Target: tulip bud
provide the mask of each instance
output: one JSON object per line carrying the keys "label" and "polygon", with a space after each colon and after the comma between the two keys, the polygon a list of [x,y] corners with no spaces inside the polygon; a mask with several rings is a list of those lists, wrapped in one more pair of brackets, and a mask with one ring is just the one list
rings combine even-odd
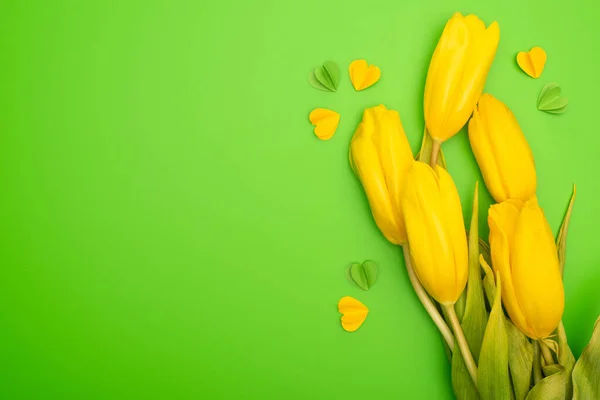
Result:
{"label": "tulip bud", "polygon": [[442,142],[457,134],[468,120],[479,97],[483,90],[488,73],[496,53],[500,34],[498,25],[495,21],[486,29],[485,25],[476,15],[469,15],[465,17],[459,13],[455,13],[447,23],[430,62],[425,89],[424,106],[426,125],[430,135],[435,141]]}
{"label": "tulip bud", "polygon": [[364,110],[362,121],[359,125],[351,141],[350,148],[350,161],[352,168],[359,179],[366,193],[375,222],[386,238],[391,242],[398,245],[403,244],[406,240],[406,233],[401,204],[405,180],[414,160],[409,144],[402,126],[398,112],[387,109],[382,105]]}
{"label": "tulip bud", "polygon": [[502,301],[512,321],[524,334],[533,339],[544,339],[554,331],[561,319],[564,307],[564,290],[560,272],[556,246],[552,232],[535,196],[525,202],[518,200],[509,200],[490,207],[488,219],[490,230],[490,242],[493,267],[500,274],[502,285]]}
{"label": "tulip bud", "polygon": [[468,253],[466,235],[459,196],[452,178],[443,168],[436,166],[434,171],[429,165],[416,161],[407,179],[403,203],[403,208],[411,254],[414,264],[415,271],[420,281],[431,296],[441,304],[450,305],[457,301],[466,285],[468,274]]}
{"label": "tulip bud", "polygon": [[521,130],[515,117],[505,104],[488,94],[483,94],[480,99],[469,124],[469,136],[471,147],[481,171],[488,189],[495,200],[499,203],[509,199],[518,199],[525,202],[534,195],[536,190],[536,174],[533,156],[530,148]]}

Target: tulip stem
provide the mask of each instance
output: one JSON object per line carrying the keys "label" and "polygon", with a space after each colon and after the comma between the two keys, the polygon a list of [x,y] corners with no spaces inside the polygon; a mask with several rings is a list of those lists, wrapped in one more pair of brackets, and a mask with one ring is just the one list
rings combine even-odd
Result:
{"label": "tulip stem", "polygon": [[546,365],[550,365],[555,364],[554,359],[549,347],[544,342],[540,341],[539,342],[542,356]]}
{"label": "tulip stem", "polygon": [[542,378],[541,364],[540,349],[540,345],[539,341],[536,340],[534,343],[534,354],[533,367],[534,383],[534,387]]}
{"label": "tulip stem", "polygon": [[434,139],[433,142],[432,147],[432,151],[430,161],[430,165],[433,169],[437,165],[438,159],[439,154],[441,146],[441,142],[438,141]]}
{"label": "tulip stem", "polygon": [[410,281],[417,296],[444,338],[451,351],[454,351],[454,336],[445,321],[419,281],[413,267],[408,243],[402,244],[402,246],[406,267]]}
{"label": "tulip stem", "polygon": [[449,305],[444,305],[445,308],[458,343],[461,352],[469,373],[476,387],[478,386],[478,377],[477,366],[470,351],[467,341],[459,321],[453,304]]}

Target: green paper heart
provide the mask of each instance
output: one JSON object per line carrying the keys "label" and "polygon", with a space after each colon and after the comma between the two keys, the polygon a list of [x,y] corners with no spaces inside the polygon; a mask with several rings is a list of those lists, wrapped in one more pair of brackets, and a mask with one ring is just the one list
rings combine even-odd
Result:
{"label": "green paper heart", "polygon": [[323,65],[318,67],[313,70],[309,76],[309,83],[318,90],[336,92],[339,84],[340,76],[340,70],[338,66],[335,62],[331,61],[326,61]]}
{"label": "green paper heart", "polygon": [[321,84],[317,78],[315,74],[315,70],[312,70],[309,76],[309,81],[310,85],[319,90],[324,91],[330,92],[330,90],[326,87]]}
{"label": "green paper heart", "polygon": [[560,114],[565,112],[568,104],[568,98],[561,96],[562,89],[555,83],[547,83],[542,89],[538,98],[537,106],[538,110],[554,114]]}
{"label": "green paper heart", "polygon": [[349,266],[348,271],[348,278],[353,282],[360,288],[366,291],[370,289],[375,283],[377,279],[378,275],[378,268],[376,264],[372,261],[366,261],[361,264],[359,263],[354,263]]}

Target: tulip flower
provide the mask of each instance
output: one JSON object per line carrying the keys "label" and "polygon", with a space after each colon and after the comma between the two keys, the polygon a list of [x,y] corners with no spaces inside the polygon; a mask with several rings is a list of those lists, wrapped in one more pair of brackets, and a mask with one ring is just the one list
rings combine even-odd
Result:
{"label": "tulip flower", "polygon": [[490,242],[493,267],[500,275],[502,283],[502,301],[512,321],[524,334],[533,339],[543,339],[549,336],[560,322],[564,307],[564,291],[554,237],[542,210],[535,196],[525,202],[518,200],[510,200],[491,206],[488,218],[490,229]]}
{"label": "tulip flower", "polygon": [[366,193],[375,222],[385,237],[391,242],[398,245],[406,243],[406,232],[401,205],[401,200],[404,190],[406,178],[414,161],[412,153],[397,111],[389,110],[382,105],[364,110],[362,121],[359,125],[351,141],[350,148],[350,161],[352,168],[359,179]]}
{"label": "tulip flower", "polygon": [[468,252],[467,241],[459,195],[452,179],[446,170],[437,165],[433,168],[423,162],[415,162],[407,180],[402,206],[405,217],[407,234],[410,245],[410,254],[414,264],[414,269],[420,282],[431,296],[445,308],[447,314],[463,358],[473,382],[478,385],[477,368],[455,310],[454,305],[465,288],[468,277]]}
{"label": "tulip flower", "polygon": [[433,169],[429,165],[416,161],[407,179],[403,203],[403,209],[410,248],[416,273],[420,281],[431,296],[443,305],[452,305],[457,301],[466,285],[468,274],[468,255],[466,235],[460,201],[457,190],[451,177],[444,169],[438,166]]}
{"label": "tulip flower", "polygon": [[530,148],[521,130],[515,117],[507,106],[489,94],[483,94],[480,99],[469,124],[469,136],[471,147],[481,171],[488,189],[495,200],[499,203],[509,199],[517,199],[525,202],[534,195],[536,190],[536,174],[533,156]]}
{"label": "tulip flower", "polygon": [[439,144],[458,133],[468,120],[478,99],[482,93],[488,73],[496,53],[500,34],[498,25],[495,21],[486,29],[485,24],[475,15],[464,16],[456,12],[447,23],[430,62],[425,88],[424,105],[424,111],[427,130],[439,148]]}

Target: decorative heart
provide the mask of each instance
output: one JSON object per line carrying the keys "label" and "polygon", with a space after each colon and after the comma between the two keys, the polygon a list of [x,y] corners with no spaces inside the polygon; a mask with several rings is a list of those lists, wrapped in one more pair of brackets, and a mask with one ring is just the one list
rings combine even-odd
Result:
{"label": "decorative heart", "polygon": [[349,296],[345,296],[338,301],[338,310],[342,315],[341,320],[342,328],[348,332],[354,332],[363,324],[369,312],[368,308],[361,302]]}
{"label": "decorative heart", "polygon": [[547,58],[546,52],[542,48],[538,47],[534,47],[528,52],[519,52],[517,56],[517,62],[520,68],[527,74],[532,77],[536,79],[540,77],[543,71]]}
{"label": "decorative heart", "polygon": [[340,119],[340,114],[334,111],[328,109],[322,108],[317,108],[312,111],[309,116],[309,120],[315,127],[314,132],[317,137],[322,140],[327,140],[331,138],[334,134],[338,126]]}
{"label": "decorative heart", "polygon": [[366,60],[356,60],[351,63],[349,67],[349,72],[350,78],[354,87],[356,91],[360,91],[365,89],[371,86],[377,82],[380,78],[381,74],[380,69],[376,66],[372,65],[368,65]]}
{"label": "decorative heart", "polygon": [[331,61],[327,61],[321,66],[316,68],[310,73],[309,78],[309,83],[314,87],[320,90],[325,91],[336,92],[339,84],[340,76],[340,70],[338,66],[335,62]]}
{"label": "decorative heart", "polygon": [[366,291],[370,289],[375,283],[377,279],[378,275],[378,269],[376,264],[372,261],[369,260],[362,263],[355,263],[351,264],[348,268],[348,278],[353,282],[360,288]]}
{"label": "decorative heart", "polygon": [[567,108],[568,103],[568,99],[561,95],[562,89],[555,83],[547,83],[542,89],[538,98],[537,106],[538,110],[554,114],[560,114],[565,112]]}

